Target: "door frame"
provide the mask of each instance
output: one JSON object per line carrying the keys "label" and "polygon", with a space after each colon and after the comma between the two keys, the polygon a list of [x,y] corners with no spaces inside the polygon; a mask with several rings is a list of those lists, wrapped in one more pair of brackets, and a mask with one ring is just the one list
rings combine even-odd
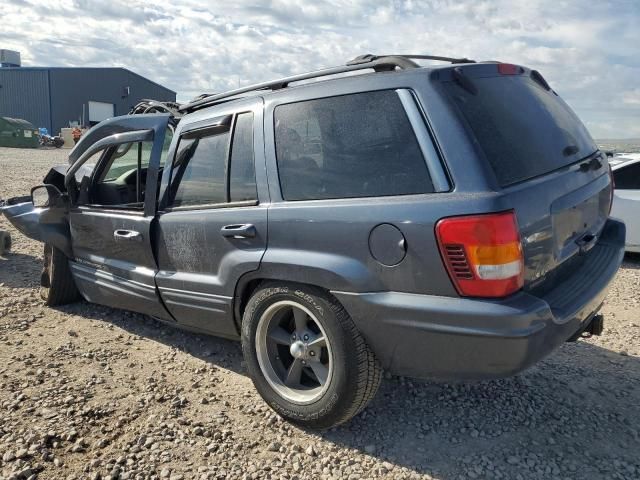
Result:
{"label": "door frame", "polygon": [[[166,132],[170,119],[170,114],[146,114],[138,116],[118,117],[105,121],[87,134],[87,140],[92,140],[92,143],[79,143],[70,156],[70,160],[76,158],[65,174],[65,187],[69,190],[75,178],[75,173],[96,153],[101,150],[108,152],[111,148],[122,144],[153,140],[149,164],[147,168],[147,174],[143,215],[146,217],[155,215],[158,189],[158,177],[160,160]],[[72,200],[72,208],[95,208],[101,211],[110,210],[138,212],[136,210],[93,206],[79,206]],[[93,172],[97,171],[104,157],[103,153]]]}

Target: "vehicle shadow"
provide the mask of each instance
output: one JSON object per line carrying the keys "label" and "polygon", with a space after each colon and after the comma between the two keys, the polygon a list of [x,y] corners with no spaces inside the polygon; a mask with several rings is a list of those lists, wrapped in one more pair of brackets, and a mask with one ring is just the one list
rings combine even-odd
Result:
{"label": "vehicle shadow", "polygon": [[83,300],[70,304],[54,308],[59,311],[68,314],[109,323],[126,331],[131,334],[174,348],[213,365],[225,368],[239,374],[246,375],[242,366],[242,355],[239,342],[209,335],[193,332],[179,328],[173,324],[159,321],[149,316],[137,313],[89,303]]}
{"label": "vehicle shadow", "polygon": [[630,252],[626,252],[622,265],[622,267],[632,269],[640,269],[640,253]]}
{"label": "vehicle shadow", "polygon": [[[640,397],[640,358],[619,353],[582,341],[564,345],[548,358],[516,377],[500,380],[461,384],[446,384],[395,378],[386,381],[369,408],[349,424],[325,433],[321,437],[338,445],[350,447],[412,472],[443,478],[511,478],[543,475],[535,478],[555,478],[554,468],[558,474],[578,478],[599,478],[611,473],[615,462],[637,463],[637,453],[640,449],[640,419],[638,408]],[[594,462],[582,462],[590,457]]]}
{"label": "vehicle shadow", "polygon": [[0,256],[0,285],[11,288],[30,288],[39,287],[40,278],[42,267],[41,259],[34,256],[25,254],[9,251]]}

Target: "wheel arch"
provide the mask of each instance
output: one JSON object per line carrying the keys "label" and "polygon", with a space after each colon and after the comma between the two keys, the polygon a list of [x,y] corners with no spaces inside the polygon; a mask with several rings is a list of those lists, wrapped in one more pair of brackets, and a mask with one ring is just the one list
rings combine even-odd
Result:
{"label": "wheel arch", "polygon": [[291,285],[297,285],[303,287],[309,287],[319,289],[338,303],[342,303],[333,295],[327,286],[315,283],[302,281],[277,275],[270,275],[260,270],[256,271],[247,273],[240,278],[236,285],[233,301],[233,317],[236,328],[239,334],[241,333],[242,319],[246,306],[254,292],[258,290],[263,283],[270,282],[282,282]]}
{"label": "wheel arch", "polygon": [[258,269],[247,273],[240,277],[235,286],[233,312],[235,327],[239,333],[244,309],[251,295],[263,281],[279,281],[319,288],[339,302],[330,292],[335,291],[355,292],[378,291],[385,289],[379,278],[371,273],[367,266],[357,259],[325,252],[321,252],[273,248],[269,248],[265,253]]}

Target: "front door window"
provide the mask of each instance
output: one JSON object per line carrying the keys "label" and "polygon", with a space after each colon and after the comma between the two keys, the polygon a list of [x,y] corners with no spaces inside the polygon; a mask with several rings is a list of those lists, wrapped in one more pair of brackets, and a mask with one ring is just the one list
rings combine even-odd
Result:
{"label": "front door window", "polygon": [[118,206],[139,209],[143,207],[146,182],[146,176],[151,154],[152,142],[135,142],[120,145],[109,150],[97,172],[90,194],[91,204],[105,206]]}

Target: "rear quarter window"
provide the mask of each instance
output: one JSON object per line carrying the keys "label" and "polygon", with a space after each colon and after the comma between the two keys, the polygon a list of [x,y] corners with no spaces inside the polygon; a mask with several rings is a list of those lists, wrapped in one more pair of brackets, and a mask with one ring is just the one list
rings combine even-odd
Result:
{"label": "rear quarter window", "polygon": [[236,121],[230,160],[230,202],[257,200],[257,195],[255,175],[253,141],[253,112],[239,114]]}
{"label": "rear quarter window", "polygon": [[278,106],[274,114],[276,150],[278,170],[283,197],[287,200],[302,200],[385,196],[429,193],[434,191],[427,167],[414,133],[397,93],[393,91],[375,91],[306,101]]}

